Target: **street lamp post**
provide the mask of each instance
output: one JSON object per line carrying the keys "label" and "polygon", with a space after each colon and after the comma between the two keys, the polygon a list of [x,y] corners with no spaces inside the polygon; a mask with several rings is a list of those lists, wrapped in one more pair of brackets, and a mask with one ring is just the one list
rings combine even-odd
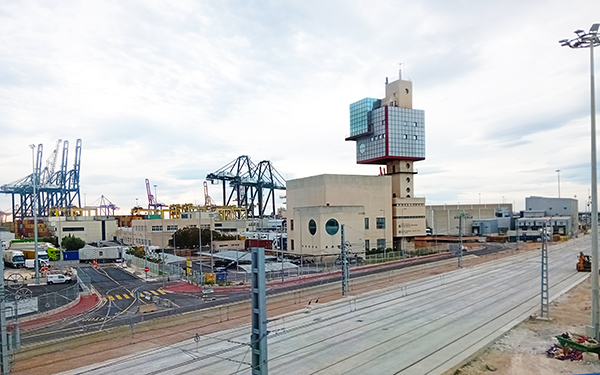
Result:
{"label": "street lamp post", "polygon": [[591,327],[588,327],[588,336],[592,336],[596,340],[600,339],[599,335],[600,327],[599,312],[600,308],[599,303],[598,235],[597,172],[596,149],[595,94],[594,61],[593,47],[600,45],[600,40],[598,36],[598,31],[600,24],[596,23],[590,29],[589,33],[586,33],[582,30],[575,31],[577,37],[571,40],[565,39],[558,42],[563,46],[567,46],[571,48],[590,48],[590,80],[591,102],[591,164],[592,206],[591,210],[592,232],[592,267],[591,271],[592,299],[592,307]]}
{"label": "street lamp post", "polygon": [[560,190],[560,170],[558,170],[560,169],[556,170],[558,178],[558,195],[559,199],[561,197]]}
{"label": "street lamp post", "polygon": [[38,229],[37,210],[38,206],[37,193],[36,186],[37,188],[37,181],[38,177],[36,172],[35,159],[35,145],[30,143],[29,147],[32,149],[32,163],[33,169],[32,178],[33,186],[32,209],[34,217],[34,260],[35,280],[36,284],[39,284],[39,275],[38,252]]}

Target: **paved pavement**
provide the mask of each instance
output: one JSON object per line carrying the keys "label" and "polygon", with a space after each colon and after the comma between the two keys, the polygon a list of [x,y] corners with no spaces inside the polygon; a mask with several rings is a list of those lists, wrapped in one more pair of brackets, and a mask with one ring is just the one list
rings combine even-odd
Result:
{"label": "paved pavement", "polygon": [[[270,317],[268,343],[269,373],[281,374],[440,374],[456,366],[534,312],[539,311],[540,271],[539,252],[528,252],[476,266],[401,284],[383,291],[348,298],[319,306],[311,305],[303,311],[278,317]],[[189,339],[176,344],[66,372],[62,374],[137,374],[209,373],[214,374],[250,374],[250,354],[249,345],[250,327],[246,325],[199,338],[199,342]],[[590,275],[575,272],[578,251],[589,252],[590,238],[586,237],[551,247],[549,266],[551,301]]]}

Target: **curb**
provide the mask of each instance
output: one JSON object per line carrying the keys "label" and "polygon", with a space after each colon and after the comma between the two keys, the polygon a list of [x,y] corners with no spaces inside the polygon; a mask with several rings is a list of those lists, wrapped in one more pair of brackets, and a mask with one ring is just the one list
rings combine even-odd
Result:
{"label": "curb", "polygon": [[20,327],[21,331],[24,332],[42,328],[51,324],[79,315],[96,308],[102,305],[103,301],[101,297],[95,289],[91,285],[92,292],[85,292],[79,293],[78,297],[73,301],[67,304],[52,310],[46,311],[46,312],[19,319],[19,326],[23,323],[31,322],[35,322],[37,320],[42,320],[65,311],[66,311],[75,306],[80,302],[82,295],[95,295],[97,300],[96,304],[94,306],[79,313],[59,319],[51,321],[43,322],[38,325],[30,327]]}

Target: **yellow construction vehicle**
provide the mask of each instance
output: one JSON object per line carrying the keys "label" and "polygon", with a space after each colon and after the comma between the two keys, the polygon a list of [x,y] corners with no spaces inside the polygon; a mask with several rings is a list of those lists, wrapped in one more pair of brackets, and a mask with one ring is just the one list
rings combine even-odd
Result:
{"label": "yellow construction vehicle", "polygon": [[590,256],[588,255],[584,255],[581,251],[579,257],[579,262],[577,263],[576,268],[578,272],[591,272],[591,263]]}

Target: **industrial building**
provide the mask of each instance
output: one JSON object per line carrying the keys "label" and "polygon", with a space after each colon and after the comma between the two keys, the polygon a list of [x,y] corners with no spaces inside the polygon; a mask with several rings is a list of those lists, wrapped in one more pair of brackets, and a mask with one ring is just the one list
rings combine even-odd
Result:
{"label": "industrial building", "polygon": [[572,198],[550,198],[533,196],[526,198],[526,209],[521,212],[521,217],[517,219],[517,226],[514,231],[509,235],[518,237],[521,240],[539,240],[541,231],[544,224],[549,228],[550,233],[556,235],[573,237],[577,235],[579,226],[578,201]]}
{"label": "industrial building", "polygon": [[288,250],[297,253],[316,255],[338,254],[341,241],[341,225],[345,225],[345,238],[351,252],[357,253],[376,248],[392,249],[402,251],[414,248],[414,237],[426,235],[425,198],[416,197],[414,189],[415,161],[425,160],[425,130],[424,111],[412,108],[412,82],[400,79],[385,85],[385,95],[383,99],[366,98],[350,104],[350,135],[346,140],[356,142],[356,162],[360,164],[372,164],[385,166],[380,176],[322,175],[287,181]]}
{"label": "industrial building", "polygon": [[509,231],[513,209],[512,203],[504,203],[502,204],[469,204],[431,205],[426,207],[427,223],[427,227],[430,228],[432,235],[441,236],[459,236],[459,217],[463,214],[463,235],[481,235],[496,234]]}
{"label": "industrial building", "polygon": [[53,236],[59,237],[59,241],[64,237],[72,236],[77,237],[88,243],[103,241],[113,241],[117,239],[117,219],[113,216],[50,216],[44,219]]}

